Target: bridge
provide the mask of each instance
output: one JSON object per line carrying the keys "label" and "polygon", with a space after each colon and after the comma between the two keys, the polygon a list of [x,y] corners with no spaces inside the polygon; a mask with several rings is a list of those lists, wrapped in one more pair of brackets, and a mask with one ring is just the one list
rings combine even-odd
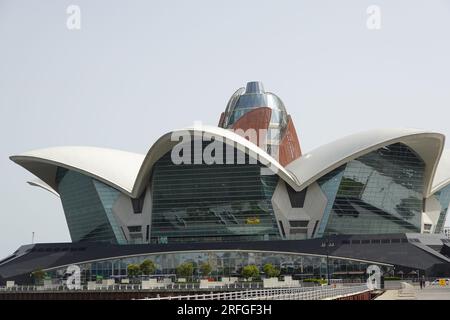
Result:
{"label": "bridge", "polygon": [[369,300],[371,291],[366,284],[352,284],[345,286],[336,286],[312,287],[306,288],[302,287],[280,288],[275,288],[226,292],[203,294],[168,296],[142,299],[145,300],[341,300],[346,299]]}

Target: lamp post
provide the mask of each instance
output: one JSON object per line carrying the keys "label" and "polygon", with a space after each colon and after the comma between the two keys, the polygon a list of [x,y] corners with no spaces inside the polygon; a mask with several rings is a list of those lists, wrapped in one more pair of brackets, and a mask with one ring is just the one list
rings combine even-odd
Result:
{"label": "lamp post", "polygon": [[330,241],[329,235],[326,235],[325,239],[324,240],[320,246],[326,249],[326,264],[327,280],[327,284],[330,285],[330,281],[329,262],[329,249],[330,247],[334,247],[335,245],[333,241]]}

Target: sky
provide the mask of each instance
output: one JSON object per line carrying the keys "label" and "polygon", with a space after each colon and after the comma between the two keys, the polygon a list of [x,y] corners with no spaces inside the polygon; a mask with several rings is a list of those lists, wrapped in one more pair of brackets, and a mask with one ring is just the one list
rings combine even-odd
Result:
{"label": "sky", "polygon": [[[9,156],[44,147],[82,145],[120,149],[144,154],[159,137],[168,131],[192,125],[196,121],[215,126],[231,94],[248,81],[261,80],[266,89],[280,96],[294,121],[304,153],[343,136],[368,129],[389,127],[418,128],[442,133],[450,137],[450,0],[371,1],[359,0],[291,0],[226,0],[164,0],[158,1],[48,0],[44,1],[0,0],[0,257],[6,256],[22,245],[30,242],[35,231],[35,242],[62,242],[71,241],[59,198],[25,183],[34,176],[9,160]],[[74,16],[66,10],[75,4],[80,11],[80,29],[69,29],[67,24]],[[367,8],[377,5],[377,16]],[[377,29],[367,28],[375,18]]]}

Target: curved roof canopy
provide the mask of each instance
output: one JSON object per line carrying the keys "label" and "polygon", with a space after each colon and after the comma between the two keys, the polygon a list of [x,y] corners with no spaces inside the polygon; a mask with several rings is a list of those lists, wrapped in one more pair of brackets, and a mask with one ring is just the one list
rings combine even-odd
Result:
{"label": "curved roof canopy", "polygon": [[295,176],[298,183],[297,191],[300,191],[321,177],[342,165],[363,155],[371,152],[385,146],[396,143],[403,143],[409,147],[420,156],[425,163],[425,181],[424,196],[427,197],[432,193],[432,183],[443,148],[445,139],[444,135],[437,133],[413,129],[376,129],[350,135],[319,147],[306,154],[289,164],[286,169]]}
{"label": "curved roof canopy", "polygon": [[233,146],[239,150],[248,154],[270,168],[275,173],[292,186],[296,185],[294,178],[287,170],[272,157],[263,150],[251,142],[232,131],[218,127],[210,126],[198,126],[194,127],[175,130],[164,135],[153,145],[147,154],[139,171],[133,190],[133,195],[137,196],[142,193],[150,176],[152,168],[156,161],[180,142],[178,137],[189,135],[197,137],[205,136],[214,138],[219,137],[225,143]]}
{"label": "curved roof canopy", "polygon": [[450,149],[444,149],[441,158],[437,167],[436,173],[434,178],[431,192],[432,194],[436,192],[449,185],[450,183]]}
{"label": "curved roof canopy", "polygon": [[35,175],[56,192],[58,192],[56,182],[56,172],[58,167],[62,167],[71,170],[90,176],[111,186],[125,193],[130,194],[137,174],[144,158],[144,155],[117,150],[92,147],[72,146],[67,147],[58,147],[35,150],[23,154],[9,157],[11,160],[20,165]]}
{"label": "curved roof canopy", "polygon": [[36,150],[9,158],[29,171],[43,181],[29,183],[57,193],[57,187],[55,182],[57,166],[76,171],[99,180],[115,188],[132,197],[138,197],[144,190],[151,175],[152,169],[157,160],[179,143],[182,136],[197,137],[220,138],[225,143],[231,145],[257,159],[268,167],[296,190],[300,191],[321,177],[342,165],[363,155],[387,145],[398,143],[402,143],[408,146],[425,161],[425,183],[424,196],[426,197],[450,183],[450,152],[446,151],[438,167],[443,147],[445,138],[442,134],[412,129],[384,129],[372,130],[348,136],[322,146],[304,155],[291,163],[285,168],[263,150],[246,139],[229,130],[218,127],[208,126],[199,126],[169,132],[158,139],[152,146],[145,156],[140,154],[109,149],[90,147],[60,147]]}
{"label": "curved roof canopy", "polygon": [[266,152],[246,139],[229,130],[210,126],[198,126],[169,132],[158,139],[145,156],[144,155],[116,150],[90,147],[61,147],[41,149],[10,157],[11,160],[25,168],[44,182],[30,184],[42,187],[47,190],[51,189],[57,192],[57,186],[55,182],[57,168],[61,167],[76,171],[101,181],[115,188],[132,197],[137,197],[143,192],[152,172],[153,164],[180,142],[179,138],[187,135],[199,137],[220,138],[225,143],[231,145],[257,159],[292,186],[296,186],[296,182],[290,173]]}
{"label": "curved roof canopy", "polygon": [[43,181],[39,179],[35,179],[31,181],[27,181],[28,184],[32,186],[38,187],[51,193],[58,197],[60,197],[58,193],[51,187]]}

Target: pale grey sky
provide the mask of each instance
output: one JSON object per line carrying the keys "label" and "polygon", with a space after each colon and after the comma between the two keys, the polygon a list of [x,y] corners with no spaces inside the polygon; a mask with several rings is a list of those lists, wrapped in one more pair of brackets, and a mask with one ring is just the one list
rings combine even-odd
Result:
{"label": "pale grey sky", "polygon": [[[0,0],[0,251],[0,257],[6,256],[23,244],[31,243],[31,233],[35,230],[37,242],[71,241],[60,202],[51,194],[29,186],[25,182],[33,176],[7,159],[11,155],[38,148],[63,145],[91,145],[144,153],[158,137],[171,129],[189,126],[196,120],[215,125],[231,93],[250,80],[262,80],[267,90],[277,93],[283,100],[295,123],[304,152],[345,135],[374,127],[415,127],[440,132],[450,137],[450,0],[371,1],[361,0],[324,1],[210,0],[111,1],[49,0],[44,1]],[[69,31],[66,26],[68,5],[78,5],[81,10],[81,30]],[[370,4],[381,7],[381,30],[368,30],[366,9]]]}

